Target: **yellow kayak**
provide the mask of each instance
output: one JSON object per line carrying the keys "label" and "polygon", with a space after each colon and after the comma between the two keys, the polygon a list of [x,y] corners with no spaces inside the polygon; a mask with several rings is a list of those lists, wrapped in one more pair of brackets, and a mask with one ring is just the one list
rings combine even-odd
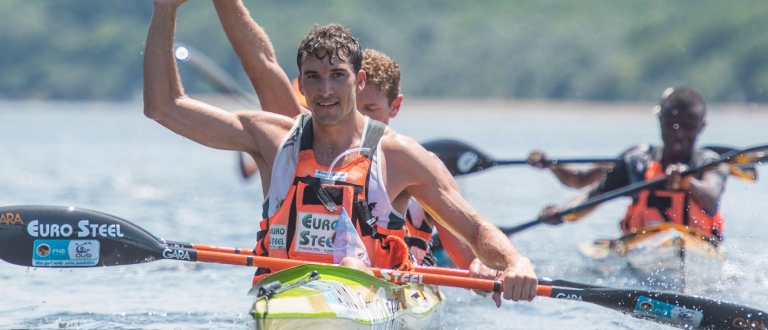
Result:
{"label": "yellow kayak", "polygon": [[324,265],[304,265],[276,272],[258,281],[251,291],[258,295],[251,311],[258,329],[423,329],[438,328],[439,318],[444,306],[445,298],[437,286],[417,284],[397,285],[353,269]]}

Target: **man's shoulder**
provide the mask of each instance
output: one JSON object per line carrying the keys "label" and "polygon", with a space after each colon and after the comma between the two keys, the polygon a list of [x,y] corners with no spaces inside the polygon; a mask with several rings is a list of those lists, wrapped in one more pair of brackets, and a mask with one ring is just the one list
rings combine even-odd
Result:
{"label": "man's shoulder", "polygon": [[695,166],[700,166],[718,159],[721,157],[718,153],[710,149],[703,148],[699,148],[695,150],[693,155],[691,159],[691,164]]}
{"label": "man's shoulder", "polygon": [[640,161],[646,161],[652,159],[657,152],[658,148],[652,145],[648,144],[636,144],[624,150],[617,158],[622,161],[628,163],[632,163]]}
{"label": "man's shoulder", "polygon": [[297,123],[297,118],[304,115],[299,115],[293,118],[283,115],[271,112],[256,110],[238,110],[233,112],[240,120],[243,124],[251,124],[256,125],[260,124],[275,125],[283,127],[292,127],[296,121]]}
{"label": "man's shoulder", "polygon": [[242,129],[250,133],[257,141],[262,141],[257,143],[263,146],[267,144],[279,145],[292,130],[297,136],[300,130],[295,129],[301,125],[301,120],[273,113],[255,110],[242,110],[233,112],[238,118],[239,123],[242,125]]}
{"label": "man's shoulder", "polygon": [[387,129],[384,134],[381,141],[381,149],[384,156],[387,160],[388,164],[404,169],[412,169],[418,167],[419,163],[423,166],[435,162],[432,153],[428,151],[412,137],[398,133],[391,129]]}
{"label": "man's shoulder", "polygon": [[[381,148],[383,156],[386,161],[387,173],[396,176],[398,182],[407,182],[410,184],[430,182],[434,183],[438,178],[443,177],[453,179],[450,173],[441,160],[433,153],[427,150],[413,138],[407,135],[399,134],[393,130],[387,130],[382,138]],[[455,183],[448,183],[458,189]]]}
{"label": "man's shoulder", "polygon": [[386,152],[391,153],[414,152],[420,144],[414,139],[409,136],[397,133],[395,130],[388,126],[387,127],[382,136],[381,141],[382,151]]}
{"label": "man's shoulder", "polygon": [[711,149],[707,148],[697,148],[694,153],[694,157],[697,158],[709,158],[716,159],[721,157],[721,155],[717,152]]}

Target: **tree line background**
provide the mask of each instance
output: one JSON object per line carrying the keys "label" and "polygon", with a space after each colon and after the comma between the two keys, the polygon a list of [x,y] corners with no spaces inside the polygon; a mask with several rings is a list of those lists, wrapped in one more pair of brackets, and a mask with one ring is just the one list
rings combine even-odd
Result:
{"label": "tree line background", "polygon": [[[300,41],[315,24],[341,23],[353,31],[364,47],[384,51],[401,65],[403,93],[410,97],[439,98],[483,98],[611,100],[657,101],[665,87],[685,85],[698,89],[709,102],[768,102],[768,2],[757,0],[731,1],[703,0],[660,1],[568,0],[527,1],[499,0],[469,1],[450,0],[386,1],[360,0],[307,0],[245,1],[253,17],[269,34],[281,64],[291,77],[297,76],[296,50]],[[11,99],[124,100],[140,97],[142,85],[142,54],[152,10],[152,1],[4,0],[0,2],[0,98]],[[245,87],[249,85],[219,23],[211,1],[192,0],[180,8],[176,39],[204,52]],[[182,67],[182,76],[188,93],[211,92],[208,84]]]}

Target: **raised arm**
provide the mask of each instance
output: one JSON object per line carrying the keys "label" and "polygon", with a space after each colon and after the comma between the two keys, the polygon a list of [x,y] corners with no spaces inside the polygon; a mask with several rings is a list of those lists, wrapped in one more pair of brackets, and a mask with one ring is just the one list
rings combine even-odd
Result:
{"label": "raised arm", "polygon": [[439,223],[468,244],[476,256],[488,267],[503,271],[502,278],[504,282],[503,295],[505,299],[520,300],[531,300],[535,297],[537,280],[530,261],[518,253],[509,240],[497,227],[484,218],[467,202],[442,173],[439,164],[432,159],[429,152],[413,140],[400,136],[391,159],[387,159],[388,172],[390,163],[394,164],[393,170],[402,169],[398,172],[403,174],[407,191],[420,202],[425,209]]}
{"label": "raised arm", "polygon": [[263,110],[280,114],[290,117],[294,117],[303,112],[309,112],[306,108],[302,107],[294,93],[290,82],[285,72],[279,65],[276,59],[273,47],[265,31],[253,20],[244,4],[239,0],[213,0],[214,4],[221,23],[228,38],[255,90]]}
{"label": "raised arm", "polygon": [[178,134],[204,145],[219,149],[245,151],[252,155],[262,168],[266,168],[267,163],[271,164],[277,149],[276,141],[280,141],[282,136],[290,129],[292,122],[289,118],[257,111],[246,111],[230,112],[188,97],[184,92],[173,55],[173,42],[177,8],[187,0],[155,0],[153,14],[147,37],[144,56],[144,114]]}

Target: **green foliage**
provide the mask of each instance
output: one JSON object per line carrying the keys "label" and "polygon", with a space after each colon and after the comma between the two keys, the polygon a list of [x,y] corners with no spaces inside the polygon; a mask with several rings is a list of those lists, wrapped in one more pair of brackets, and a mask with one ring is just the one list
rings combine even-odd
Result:
{"label": "green foliage", "polygon": [[[245,1],[253,16],[271,36],[279,61],[290,76],[297,76],[295,60],[297,44],[314,24],[340,23],[351,29],[365,47],[382,50],[401,64],[403,93],[410,97],[629,100],[655,101],[667,86],[687,85],[700,90],[708,101],[768,102],[768,4],[760,0],[726,1],[712,0],[648,1],[622,1],[608,0],[576,1],[560,0],[534,1],[491,0],[481,1],[433,0],[408,1],[338,0],[298,0],[264,1]],[[0,0],[0,68],[0,98],[127,99],[139,97],[142,83],[142,51],[152,10],[152,1]],[[223,32],[211,1],[193,0],[180,8],[176,39],[205,52],[246,87],[247,80]],[[181,67],[185,87],[190,93],[211,91],[200,78]]]}

